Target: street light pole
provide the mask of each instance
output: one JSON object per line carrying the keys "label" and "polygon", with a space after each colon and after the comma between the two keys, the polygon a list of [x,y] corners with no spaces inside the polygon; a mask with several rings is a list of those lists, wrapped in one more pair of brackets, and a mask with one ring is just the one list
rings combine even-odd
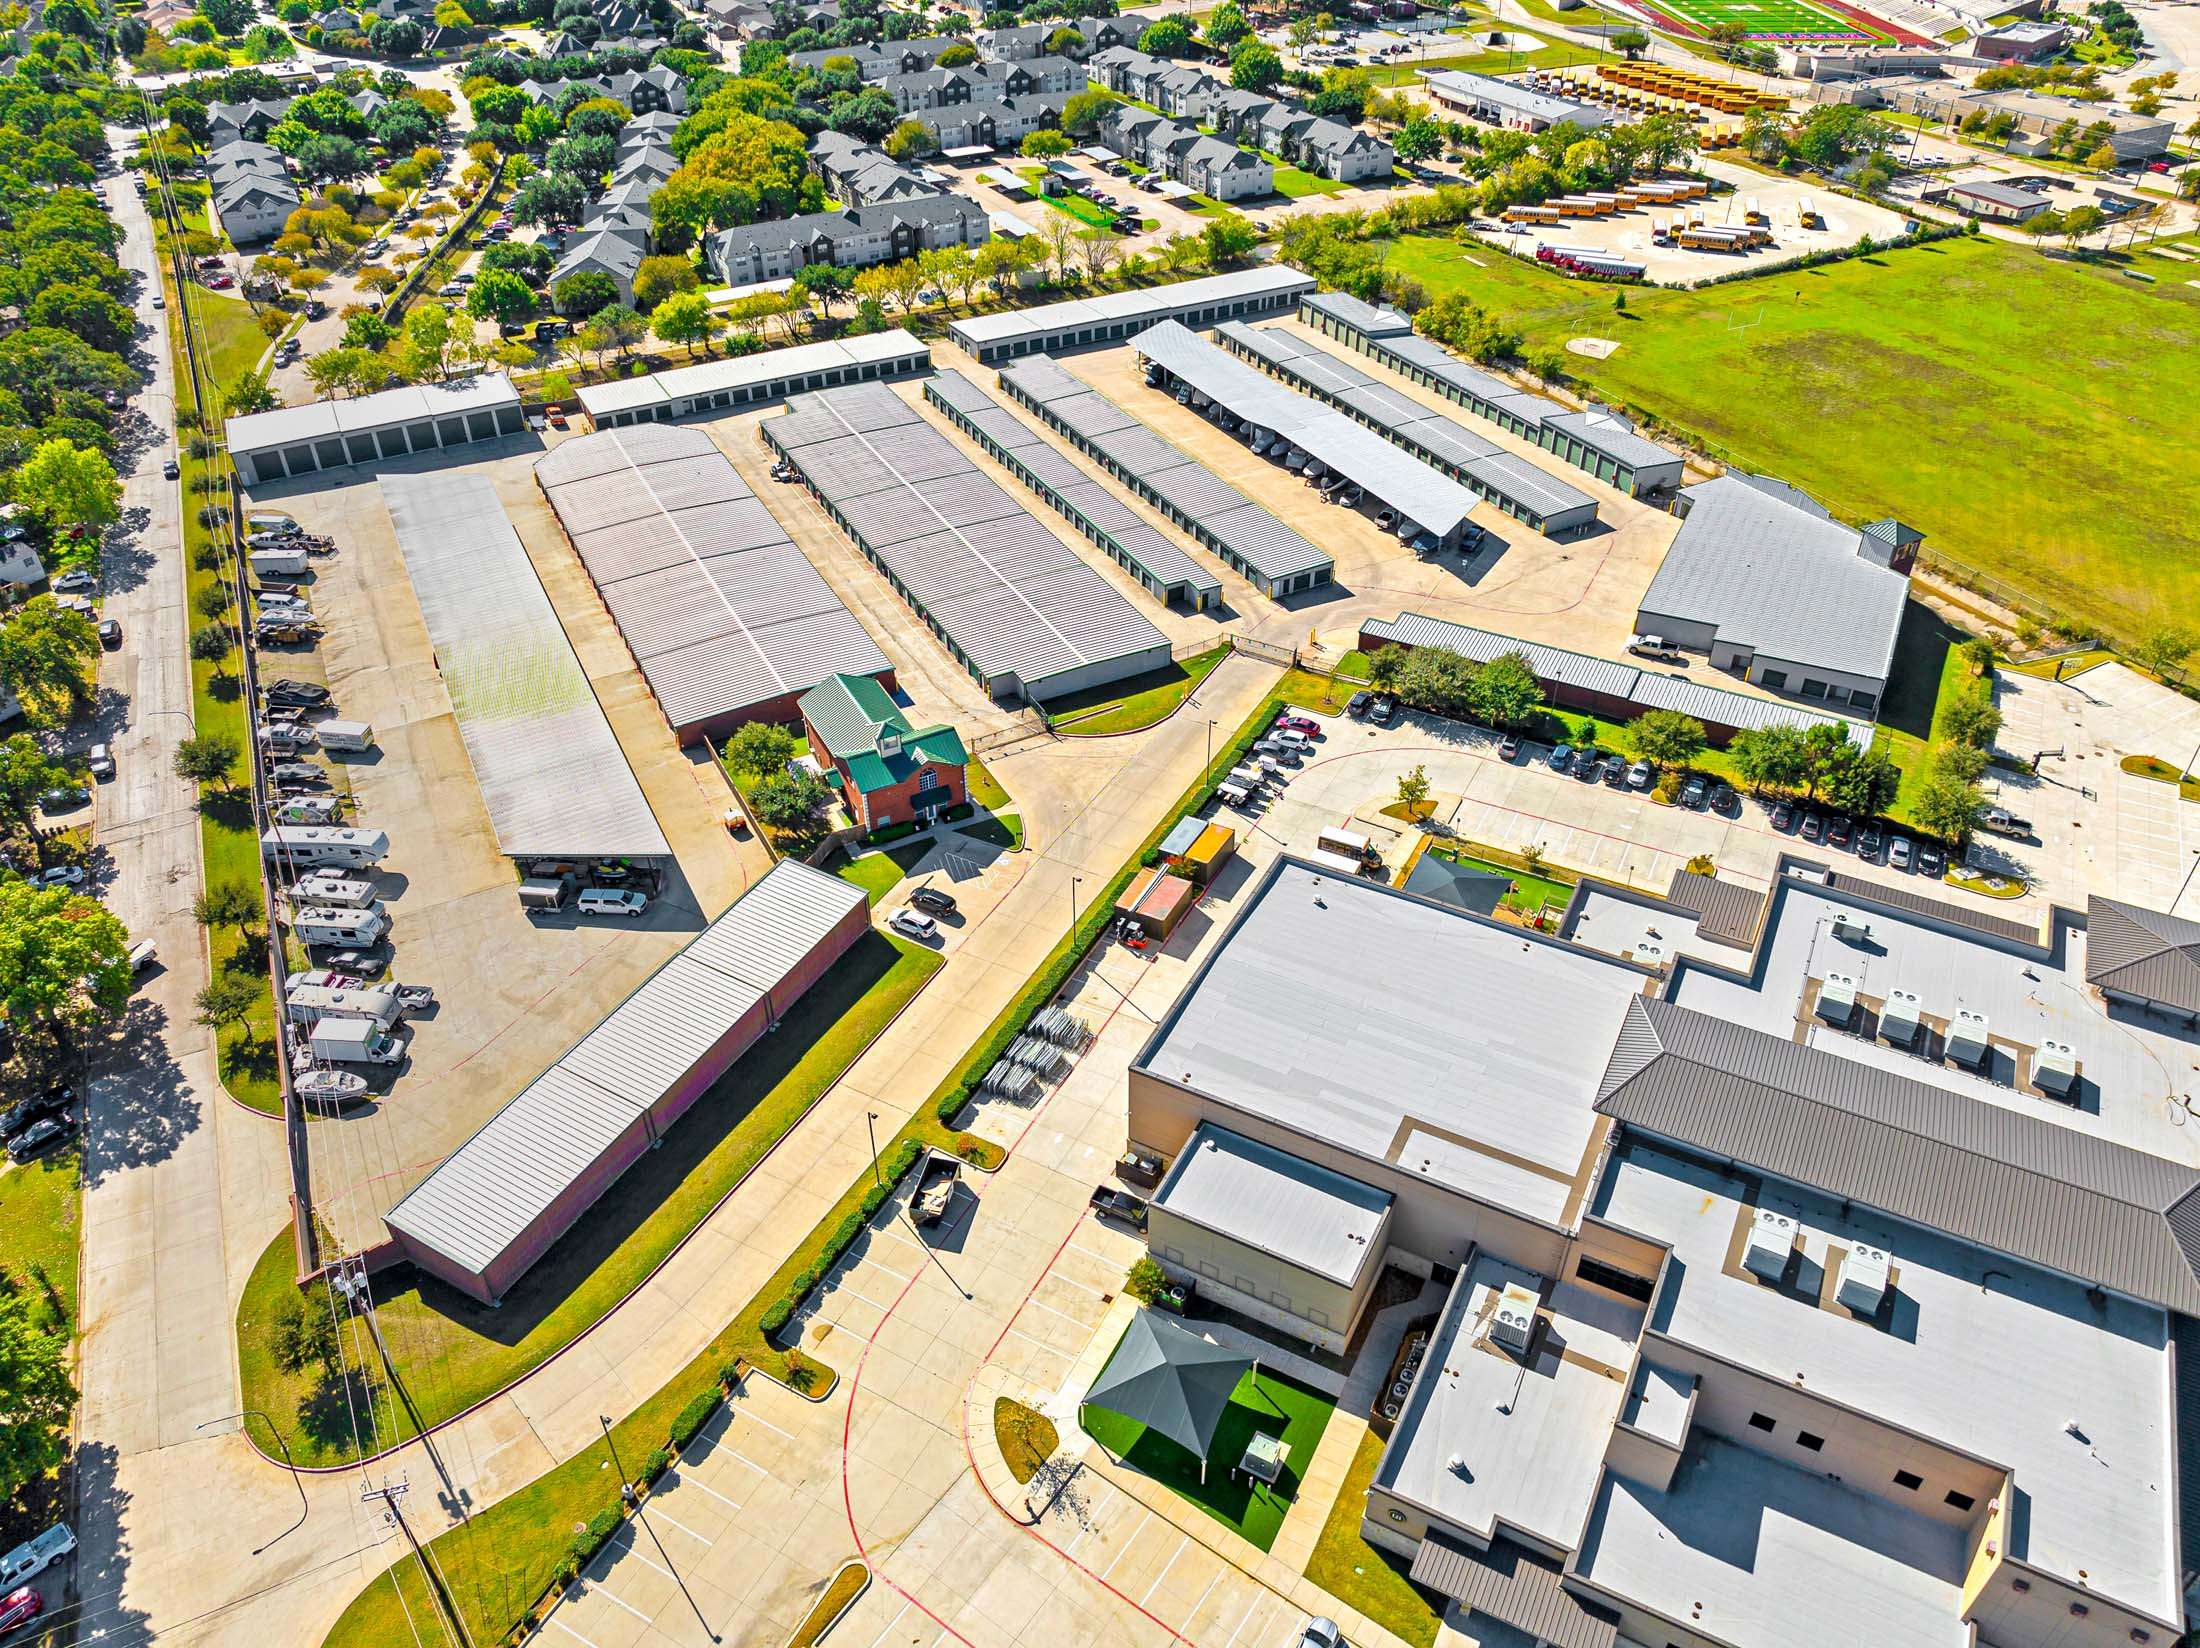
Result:
{"label": "street light pole", "polygon": [[1213,734],[1218,724],[1215,720],[1209,719],[1206,723],[1207,731],[1206,735],[1207,741],[1206,763],[1203,769],[1203,782],[1212,775],[1212,744]]}
{"label": "street light pole", "polygon": [[875,1111],[866,1111],[866,1122],[875,1180],[878,1184],[883,1185],[883,1178],[880,1170],[875,1132],[875,1124],[879,1114]]}
{"label": "street light pole", "polygon": [[211,1425],[251,1417],[260,1418],[274,1435],[300,1497],[301,1509],[297,1520],[276,1536],[250,1552],[255,1558],[306,1521],[310,1507],[300,1476],[282,1432],[264,1411],[252,1408],[204,1422],[194,1427],[195,1431],[202,1431]]}
{"label": "street light pole", "polygon": [[1083,878],[1074,874],[1071,879],[1070,890],[1070,900],[1072,908],[1071,935],[1073,943],[1078,923],[1077,900],[1077,889]]}

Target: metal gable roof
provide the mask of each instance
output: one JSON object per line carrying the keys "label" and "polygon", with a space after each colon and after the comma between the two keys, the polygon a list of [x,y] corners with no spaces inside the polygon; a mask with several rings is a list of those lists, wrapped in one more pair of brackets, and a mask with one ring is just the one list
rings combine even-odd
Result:
{"label": "metal gable roof", "polygon": [[1672,1003],[1640,997],[1631,1002],[1595,1107],[1625,1124],[2133,1297],[2192,1315],[2200,1307],[2200,1171],[2105,1140],[2093,1134],[1716,1019]]}
{"label": "metal gable roof", "polygon": [[2200,923],[2095,895],[2088,899],[2086,979],[2095,987],[2156,1002],[2184,1013],[2200,1013]]}
{"label": "metal gable roof", "polygon": [[1535,1641],[1553,1644],[1558,1648],[1611,1648],[1618,1639],[1618,1615],[1564,1588],[1560,1564],[1502,1535],[1482,1551],[1432,1532],[1422,1540],[1409,1567],[1409,1579],[1453,1599],[1462,1609],[1484,1614]]}

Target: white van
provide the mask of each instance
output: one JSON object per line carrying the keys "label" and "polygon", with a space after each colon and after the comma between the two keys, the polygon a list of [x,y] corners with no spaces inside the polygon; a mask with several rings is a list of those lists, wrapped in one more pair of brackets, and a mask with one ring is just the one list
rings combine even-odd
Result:
{"label": "white van", "polygon": [[332,866],[367,867],[378,863],[390,850],[387,833],[379,830],[336,826],[280,825],[263,833],[263,856],[300,868]]}
{"label": "white van", "polygon": [[302,575],[307,569],[307,558],[303,549],[260,548],[249,551],[248,566],[254,575],[287,577]]}
{"label": "white van", "polygon": [[367,881],[347,878],[325,872],[317,872],[302,879],[287,890],[285,896],[294,907],[321,906],[348,909],[366,909],[377,904],[376,888]]}
{"label": "white van", "polygon": [[296,911],[292,922],[293,930],[300,942],[310,946],[366,947],[377,943],[390,931],[389,917],[379,907],[366,910],[349,910],[326,906],[309,906]]}
{"label": "white van", "polygon": [[317,724],[316,731],[321,748],[328,751],[361,752],[371,749],[374,743],[374,733],[371,725],[363,722],[328,720]]}
{"label": "white van", "polygon": [[10,1591],[25,1584],[47,1568],[75,1550],[77,1543],[71,1529],[63,1524],[58,1524],[0,1556],[0,1592]]}
{"label": "white van", "polygon": [[385,986],[365,989],[338,989],[294,982],[287,988],[284,1003],[285,1015],[295,1023],[312,1024],[328,1018],[364,1019],[387,1029],[395,1024],[403,1013],[403,1005],[395,990]]}
{"label": "white van", "polygon": [[249,535],[260,535],[297,536],[303,531],[300,525],[293,517],[277,512],[247,512],[244,525]]}

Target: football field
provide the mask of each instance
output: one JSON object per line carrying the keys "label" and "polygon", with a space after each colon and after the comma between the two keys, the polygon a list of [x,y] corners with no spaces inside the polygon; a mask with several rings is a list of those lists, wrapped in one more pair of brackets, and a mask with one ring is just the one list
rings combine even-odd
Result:
{"label": "football field", "polygon": [[1654,9],[1668,14],[1697,33],[1708,36],[1715,25],[1736,24],[1750,40],[1812,40],[1874,42],[1893,40],[1894,35],[1861,19],[1812,0],[1649,0]]}

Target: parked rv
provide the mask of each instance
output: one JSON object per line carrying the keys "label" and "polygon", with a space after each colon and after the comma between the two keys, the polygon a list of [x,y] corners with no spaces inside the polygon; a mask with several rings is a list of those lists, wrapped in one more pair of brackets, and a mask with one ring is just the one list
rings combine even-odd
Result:
{"label": "parked rv", "polygon": [[262,837],[263,856],[280,860],[288,866],[305,869],[329,866],[364,867],[376,864],[389,852],[389,838],[384,830],[318,825],[284,825],[268,830]]}

